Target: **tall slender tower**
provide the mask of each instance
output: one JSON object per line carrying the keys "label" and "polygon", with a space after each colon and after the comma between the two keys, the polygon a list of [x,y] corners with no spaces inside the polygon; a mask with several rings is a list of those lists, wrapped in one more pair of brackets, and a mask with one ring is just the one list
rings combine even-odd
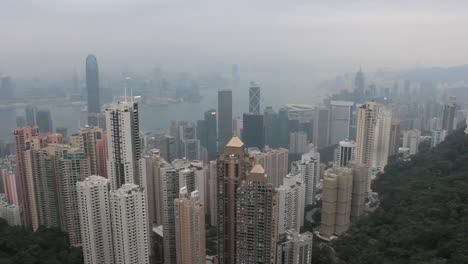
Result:
{"label": "tall slender tower", "polygon": [[97,263],[108,264],[114,264],[112,233],[110,212],[109,208],[110,204],[109,199],[109,180],[103,177],[93,175],[77,183],[77,197],[81,230],[83,254],[85,264],[93,264]]}
{"label": "tall slender tower", "polygon": [[107,158],[108,154],[107,139],[107,134],[103,133],[101,136],[101,138],[96,140],[96,155],[97,171],[97,175],[106,176],[108,175],[107,170]]}
{"label": "tall slender tower", "polygon": [[222,90],[218,92],[218,153],[222,153],[224,147],[228,142],[231,138],[233,134],[233,122],[232,99],[232,90]]}
{"label": "tall slender tower", "polygon": [[336,144],[340,141],[350,139],[350,131],[352,110],[354,103],[347,101],[330,101],[329,118],[329,140],[328,144],[331,145]]}
{"label": "tall slender tower", "polygon": [[314,122],[313,127],[314,127],[313,142],[316,147],[321,148],[325,147],[328,145],[329,137],[329,110],[325,108],[316,108],[314,117],[313,122]]}
{"label": "tall slender tower", "polygon": [[96,116],[101,112],[100,105],[100,101],[99,78],[99,73],[97,61],[96,57],[93,55],[88,55],[86,59],[86,83],[88,103],[88,117],[91,122],[87,122],[91,125],[98,125]]}
{"label": "tall slender tower", "polygon": [[261,99],[260,94],[260,88],[255,82],[251,82],[250,84],[249,91],[249,113],[257,115],[260,115],[260,103]]}
{"label": "tall slender tower", "polygon": [[353,171],[349,168],[333,168],[325,173],[323,186],[322,201],[321,235],[328,237],[335,235],[340,235],[348,229],[350,224],[353,177]]}
{"label": "tall slender tower", "polygon": [[176,242],[177,248],[177,264],[205,264],[205,219],[204,208],[198,199],[199,195],[198,191],[193,191],[188,197],[187,188],[183,187],[180,191],[179,199],[175,199],[174,203],[175,207]]}
{"label": "tall slender tower", "polygon": [[236,205],[235,210],[237,210],[235,232],[235,255],[236,263],[276,263],[276,250],[277,246],[276,242],[277,234],[277,208],[278,198],[272,184],[268,182],[265,172],[261,165],[256,164],[252,169],[246,179],[242,181],[237,191]]}
{"label": "tall slender tower", "polygon": [[27,182],[24,153],[26,149],[26,142],[32,137],[39,135],[39,130],[37,126],[32,127],[18,128],[14,131],[15,144],[16,148],[17,170],[17,180],[19,205],[21,209],[22,215],[22,221],[23,225],[29,228],[33,227],[32,226],[31,211],[31,204],[29,203]]}
{"label": "tall slender tower", "polygon": [[313,205],[317,188],[320,178],[320,153],[313,151],[308,152],[302,155],[301,160],[294,163],[293,171],[296,172],[296,171],[300,172],[303,181],[305,185],[305,191],[306,195],[305,200],[305,205]]}
{"label": "tall slender tower", "polygon": [[284,177],[284,182],[279,188],[275,188],[278,194],[278,234],[280,235],[285,233],[289,230],[294,230],[298,233],[303,224],[304,220],[305,194],[305,187],[300,173],[295,174],[289,174]]}
{"label": "tall slender tower", "polygon": [[36,111],[36,121],[37,125],[42,133],[46,133],[53,132],[53,127],[51,113],[49,109],[40,109]]}
{"label": "tall slender tower", "polygon": [[117,190],[112,190],[109,192],[110,200],[111,220],[112,226],[114,254],[114,259],[116,264],[126,264],[130,263],[141,264],[149,264],[149,249],[148,224],[146,212],[145,194],[142,188],[134,184],[124,184]]}
{"label": "tall slender tower", "polygon": [[138,104],[131,98],[126,97],[125,100],[114,102],[110,107],[105,110],[106,116],[106,122],[108,142],[108,164],[107,168],[108,172],[108,177],[111,181],[111,189],[116,190],[122,185],[126,183],[132,183],[139,184],[139,169],[138,162],[141,156],[139,129]]}
{"label": "tall slender tower", "polygon": [[239,196],[236,192],[242,181],[245,180],[252,167],[253,161],[245,151],[244,143],[237,137],[233,137],[226,145],[223,154],[219,155],[217,162],[217,203],[218,207],[217,212],[217,219],[218,251],[219,263],[230,264],[236,263],[236,239],[236,223],[237,211],[235,210],[237,201]]}
{"label": "tall slender tower", "polygon": [[217,150],[216,146],[217,136],[217,123],[216,116],[217,118],[217,113],[215,109],[207,110],[204,114],[204,119],[206,123],[206,146],[208,153],[208,159],[213,161],[216,157]]}
{"label": "tall slender tower", "polygon": [[176,241],[175,226],[175,213],[174,200],[178,197],[179,189],[179,176],[177,172],[172,165],[166,163],[161,165],[160,171],[161,175],[161,179],[163,203],[163,214],[164,254],[164,263],[177,263]]}
{"label": "tall slender tower", "polygon": [[264,130],[264,126],[263,115],[257,114],[243,114],[243,123],[242,138],[245,143],[247,147],[256,147],[260,149],[263,149],[265,145]]}
{"label": "tall slender tower", "polygon": [[78,198],[76,185],[78,181],[84,180],[89,174],[89,164],[86,155],[82,149],[76,148],[63,148],[57,150],[62,151],[61,158],[58,162],[57,175],[57,182],[58,196],[59,212],[62,230],[68,233],[71,246],[81,246],[82,241],[80,228],[78,202]]}
{"label": "tall slender tower", "polygon": [[456,104],[453,102],[451,102],[451,103],[443,105],[442,114],[442,118],[441,116],[442,122],[442,130],[447,130],[447,132],[448,134],[452,132],[454,124],[455,112],[456,108]]}
{"label": "tall slender tower", "polygon": [[80,148],[84,151],[88,160],[89,164],[90,174],[83,176],[98,175],[105,176],[107,175],[102,175],[98,173],[98,165],[97,150],[96,148],[98,140],[102,138],[103,134],[103,130],[101,128],[92,126],[86,126],[79,129],[78,133],[71,135],[70,140],[70,145]]}

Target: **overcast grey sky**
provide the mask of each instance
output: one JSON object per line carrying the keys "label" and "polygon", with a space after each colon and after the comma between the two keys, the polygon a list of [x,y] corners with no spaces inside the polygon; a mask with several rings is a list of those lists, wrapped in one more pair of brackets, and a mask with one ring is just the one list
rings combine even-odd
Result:
{"label": "overcast grey sky", "polygon": [[119,70],[127,67],[142,69],[158,65],[186,70],[192,67],[215,65],[221,63],[257,64],[261,65],[280,64],[299,64],[353,67],[363,65],[369,68],[384,67],[409,67],[419,63],[424,66],[442,66],[468,63],[468,1],[402,0],[381,1],[313,0],[305,1],[245,0],[229,1],[177,0],[167,1],[145,0],[0,0],[0,71],[14,74],[53,71],[72,71],[74,66],[81,67],[87,54],[94,53],[106,68]]}

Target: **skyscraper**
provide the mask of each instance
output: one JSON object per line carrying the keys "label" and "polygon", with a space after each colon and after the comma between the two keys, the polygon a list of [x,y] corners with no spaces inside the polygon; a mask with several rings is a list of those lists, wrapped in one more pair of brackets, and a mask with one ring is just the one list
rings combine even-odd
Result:
{"label": "skyscraper", "polygon": [[86,155],[82,149],[64,147],[56,149],[61,152],[62,157],[58,160],[57,179],[58,201],[59,208],[60,224],[62,230],[68,234],[71,245],[77,247],[82,245],[82,241],[80,228],[78,202],[77,187],[77,182],[82,180],[89,175],[89,164]]}
{"label": "skyscraper", "polygon": [[345,101],[330,101],[329,120],[329,144],[333,145],[343,140],[350,139],[350,130],[351,122],[352,108],[354,104],[353,102]]}
{"label": "skyscraper", "polygon": [[329,116],[328,118],[329,113],[328,109],[324,108],[317,108],[315,109],[314,120],[313,118],[314,124],[313,126],[314,130],[313,137],[313,142],[316,147],[320,149],[321,148],[325,147],[328,145],[329,137]]}
{"label": "skyscraper", "polygon": [[334,168],[327,171],[324,176],[322,197],[322,214],[320,234],[326,237],[330,237],[333,235],[341,235],[348,229],[350,224],[351,204],[352,195],[353,175],[351,168]]}
{"label": "skyscraper", "polygon": [[16,149],[17,169],[19,206],[20,206],[22,214],[22,224],[28,228],[32,227],[31,209],[32,210],[29,198],[28,186],[27,182],[28,182],[26,171],[25,162],[25,158],[24,153],[26,149],[26,142],[32,137],[39,136],[39,131],[38,127],[34,126],[34,127],[17,128],[14,132],[15,143]]}
{"label": "skyscraper", "polygon": [[311,205],[314,203],[317,186],[319,182],[320,178],[320,153],[311,150],[310,152],[303,154],[300,161],[298,161],[293,164],[293,172],[299,172],[305,185],[305,191],[306,195],[305,200],[305,205]]}
{"label": "skyscraper", "polygon": [[355,93],[357,102],[361,102],[365,100],[365,96],[364,98],[365,92],[365,80],[364,75],[362,71],[362,69],[361,69],[356,73],[354,85],[355,89]]}
{"label": "skyscraper", "polygon": [[[98,161],[96,145],[98,141],[102,138],[103,134],[103,130],[101,128],[92,126],[86,126],[79,129],[78,133],[71,135],[70,140],[70,145],[80,148],[85,152],[87,159],[89,163],[89,175],[83,175],[85,176],[96,175],[100,175],[98,171]],[[106,176],[105,174],[100,176]]]}
{"label": "skyscraper", "polygon": [[334,163],[336,166],[343,167],[347,167],[350,161],[353,161],[355,158],[355,152],[356,144],[354,141],[350,140],[342,140],[344,141],[340,141],[336,149],[335,150],[335,158]]}
{"label": "skyscraper", "polygon": [[432,133],[431,146],[434,147],[438,145],[439,144],[444,141],[447,135],[447,131],[445,130],[433,130]]}
{"label": "skyscraper", "polygon": [[247,147],[256,147],[260,149],[263,149],[265,145],[264,134],[264,126],[263,115],[255,114],[243,114],[243,124],[242,139],[245,143]]}
{"label": "skyscraper", "polygon": [[312,264],[312,252],[313,234],[309,232],[300,233],[297,231],[288,231],[286,235],[284,240],[278,245],[277,259],[276,263],[281,264]]}
{"label": "skyscraper", "polygon": [[77,197],[81,230],[82,244],[84,263],[89,264],[101,263],[106,264],[114,264],[114,256],[111,221],[109,195],[109,180],[103,177],[93,175],[77,183],[76,187],[77,191]]}
{"label": "skyscraper", "polygon": [[178,198],[180,189],[179,184],[179,176],[177,172],[171,164],[165,163],[160,167],[162,189],[163,205],[164,212],[163,215],[164,253],[164,263],[177,263],[177,254],[175,223],[175,211],[174,200]]}
{"label": "skyscraper", "polygon": [[101,112],[100,101],[99,77],[99,73],[97,61],[96,57],[93,55],[88,55],[86,59],[86,83],[88,103],[88,115],[91,122],[87,122],[91,125],[98,125],[95,121],[98,119],[92,118]]}
{"label": "skyscraper", "polygon": [[181,188],[179,198],[174,200],[175,210],[176,241],[177,255],[177,264],[205,264],[205,217],[204,208],[198,199],[199,195],[198,191],[193,191],[189,196],[187,192],[187,187]]}
{"label": "skyscraper", "polygon": [[52,122],[51,113],[49,109],[40,109],[36,111],[36,123],[39,128],[40,132],[43,133],[53,132],[53,127]]}
{"label": "skyscraper", "polygon": [[235,217],[236,221],[235,230],[235,259],[236,263],[276,263],[276,252],[278,196],[271,183],[268,183],[264,170],[261,165],[256,164],[247,176],[245,180],[241,181],[236,193],[237,196],[235,209],[237,213]]}
{"label": "skyscraper", "polygon": [[402,147],[404,148],[408,148],[409,150],[409,154],[411,155],[415,155],[418,151],[419,146],[421,139],[421,131],[417,129],[414,129],[403,132],[403,143]]}
{"label": "skyscraper", "polygon": [[36,114],[37,108],[33,106],[27,106],[25,109],[26,125],[30,127],[36,125]]}
{"label": "skyscraper", "polygon": [[391,112],[384,107],[375,102],[370,102],[358,106],[358,114],[356,144],[356,161],[367,166],[369,170],[369,175],[367,183],[368,192],[371,192],[371,178],[370,169],[376,169],[383,170],[387,163],[390,150],[391,116]]}
{"label": "skyscraper", "polygon": [[255,82],[251,82],[250,84],[249,91],[249,113],[257,115],[260,115],[260,104],[261,100],[260,93],[260,88]]}
{"label": "skyscraper", "polygon": [[114,260],[116,264],[126,264],[130,263],[141,264],[149,264],[149,251],[148,224],[146,212],[145,194],[142,188],[134,184],[129,184],[124,184],[117,190],[111,190],[109,193],[111,215],[112,231],[114,254]]}
{"label": "skyscraper", "polygon": [[236,208],[237,200],[240,196],[235,192],[252,168],[252,160],[246,152],[244,143],[238,137],[233,137],[226,145],[223,154],[219,155],[217,162],[217,175],[218,179],[217,186],[217,203],[218,207],[217,212],[217,221],[218,251],[219,263],[232,264],[236,263],[236,239],[236,227],[237,211],[233,209]]}
{"label": "skyscraper", "polygon": [[308,141],[307,134],[304,132],[301,131],[297,132],[293,132],[289,134],[290,141],[289,146],[289,150],[291,154],[301,154],[305,153],[308,149],[309,142]]}
{"label": "skyscraper", "polygon": [[367,192],[367,186],[366,186],[368,175],[368,171],[366,166],[353,161],[349,164],[352,169],[353,173],[352,195],[351,204],[351,209],[350,218],[351,222],[355,222],[363,215],[365,207],[365,200]]}
{"label": "skyscraper", "polygon": [[155,149],[150,151],[149,155],[144,156],[145,162],[145,166],[147,181],[146,191],[148,192],[148,216],[150,224],[163,225],[163,206],[162,204],[163,200],[161,182],[161,175],[160,168],[165,162],[161,157],[159,152]]}
{"label": "skyscraper", "polygon": [[300,173],[296,172],[286,175],[284,178],[283,183],[280,187],[276,188],[278,195],[278,233],[280,236],[285,233],[289,230],[294,230],[298,233],[303,224],[304,218],[305,196],[305,184],[304,184]]}
{"label": "skyscraper", "polygon": [[206,125],[206,131],[205,129],[206,135],[206,144],[205,146],[208,152],[208,159],[211,160],[215,159],[216,157],[217,150],[216,146],[217,142],[217,113],[215,109],[207,110],[204,114],[204,118]]}
{"label": "skyscraper", "polygon": [[454,103],[448,103],[450,104],[445,104],[443,105],[442,114],[441,121],[442,119],[442,130],[446,130],[449,135],[452,131],[454,126],[455,112],[456,108],[456,104]]}
{"label": "skyscraper", "polygon": [[275,112],[271,106],[269,106],[264,109],[264,118],[265,140],[265,145],[266,145],[272,148],[276,148],[280,146],[279,137],[279,124],[278,113]]}
{"label": "skyscraper", "polygon": [[398,154],[398,149],[400,146],[400,120],[396,119],[392,119],[391,126],[390,139],[389,156],[395,155]]}
{"label": "skyscraper", "polygon": [[190,160],[199,160],[201,151],[200,146],[200,141],[197,137],[197,128],[195,124],[190,122],[179,122],[178,131],[178,137],[179,153],[178,158],[186,158]]}
{"label": "skyscraper", "polygon": [[281,148],[276,149],[264,148],[266,149],[262,152],[251,155],[254,157],[256,163],[262,165],[266,172],[269,182],[273,184],[274,188],[276,188],[283,184],[283,178],[287,175],[288,171],[289,162],[288,161],[288,155],[289,153],[287,149]]}
{"label": "skyscraper", "polygon": [[114,102],[110,107],[105,110],[106,116],[106,122],[108,142],[108,177],[111,181],[111,189],[116,190],[122,185],[126,183],[134,183],[139,184],[138,175],[139,175],[138,162],[141,156],[139,129],[138,104],[133,102],[133,98],[124,98],[126,100]]}
{"label": "skyscraper", "polygon": [[26,171],[27,185],[27,193],[30,205],[32,225],[33,231],[37,230],[40,226],[49,227],[60,227],[59,216],[59,209],[57,195],[57,181],[56,177],[55,164],[61,155],[60,151],[61,145],[43,147],[40,138],[29,138],[28,146],[24,153],[24,158]]}
{"label": "skyscraper", "polygon": [[232,103],[232,90],[219,90],[218,93],[218,153],[222,153],[225,146],[231,138],[233,133],[233,123],[232,118],[233,120]]}
{"label": "skyscraper", "polygon": [[215,227],[218,222],[217,217],[217,210],[218,206],[217,197],[218,193],[217,192],[217,180],[218,182],[217,173],[217,161],[209,161],[208,168],[208,197],[207,202],[209,207],[208,212],[210,216],[210,225]]}
{"label": "skyscraper", "polygon": [[385,166],[387,165],[390,148],[391,120],[392,122],[392,112],[384,106],[379,108],[375,130],[376,135],[374,138],[373,150],[372,163],[371,163],[374,168],[378,168],[383,171]]}
{"label": "skyscraper", "polygon": [[0,174],[3,185],[4,191],[6,195],[6,201],[10,204],[19,205],[18,196],[17,180],[17,176],[15,175],[14,168],[6,164],[2,164],[4,165],[0,165]]}
{"label": "skyscraper", "polygon": [[107,134],[103,133],[102,135],[101,133],[101,138],[96,140],[96,155],[97,171],[97,175],[100,175],[106,177],[108,176],[107,167],[108,148],[107,143]]}

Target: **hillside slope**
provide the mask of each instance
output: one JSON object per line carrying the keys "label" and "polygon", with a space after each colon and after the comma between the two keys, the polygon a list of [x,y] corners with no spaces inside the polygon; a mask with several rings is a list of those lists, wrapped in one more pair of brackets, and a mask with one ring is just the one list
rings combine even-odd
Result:
{"label": "hillside slope", "polygon": [[420,153],[414,157],[412,161],[394,161],[389,164],[384,175],[380,177],[376,184],[382,200],[381,207],[371,215],[363,219],[353,227],[333,245],[341,262],[352,264],[381,263],[468,263],[468,135],[464,134],[462,130],[457,130],[447,138],[445,142],[433,149]]}

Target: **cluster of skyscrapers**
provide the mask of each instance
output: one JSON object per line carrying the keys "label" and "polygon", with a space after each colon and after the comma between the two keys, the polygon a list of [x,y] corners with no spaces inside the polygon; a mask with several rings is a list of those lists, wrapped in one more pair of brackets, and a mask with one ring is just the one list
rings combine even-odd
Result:
{"label": "cluster of skyscrapers", "polygon": [[[239,124],[234,123],[232,90],[218,90],[218,107],[204,112],[202,120],[172,122],[169,133],[140,133],[138,100],[132,96],[120,98],[102,110],[99,98],[99,75],[96,57],[89,55],[86,60],[86,82],[88,101],[88,124],[69,136],[64,128],[53,130],[50,112],[28,107],[24,124],[13,131],[17,158],[0,166],[1,184],[5,194],[0,205],[0,215],[13,225],[21,225],[32,230],[43,227],[57,227],[68,233],[71,245],[82,248],[85,264],[98,263],[206,263],[206,227],[216,229],[216,263],[265,263],[302,264],[311,263],[313,234],[301,231],[304,223],[306,207],[317,207],[322,202],[322,216],[319,236],[325,240],[343,234],[373,203],[372,180],[383,172],[390,156],[403,152],[414,155],[425,138],[417,128],[402,130],[390,103],[385,100],[365,101],[367,94],[362,70],[356,76],[355,100],[336,99],[328,102],[326,107],[290,104],[276,111],[268,106],[261,111],[261,88],[252,81],[249,88],[249,107]],[[454,128],[455,104],[443,105],[441,118],[434,121],[431,140],[433,146],[437,144]],[[319,150],[330,146],[334,148],[334,161],[325,171]]]}

